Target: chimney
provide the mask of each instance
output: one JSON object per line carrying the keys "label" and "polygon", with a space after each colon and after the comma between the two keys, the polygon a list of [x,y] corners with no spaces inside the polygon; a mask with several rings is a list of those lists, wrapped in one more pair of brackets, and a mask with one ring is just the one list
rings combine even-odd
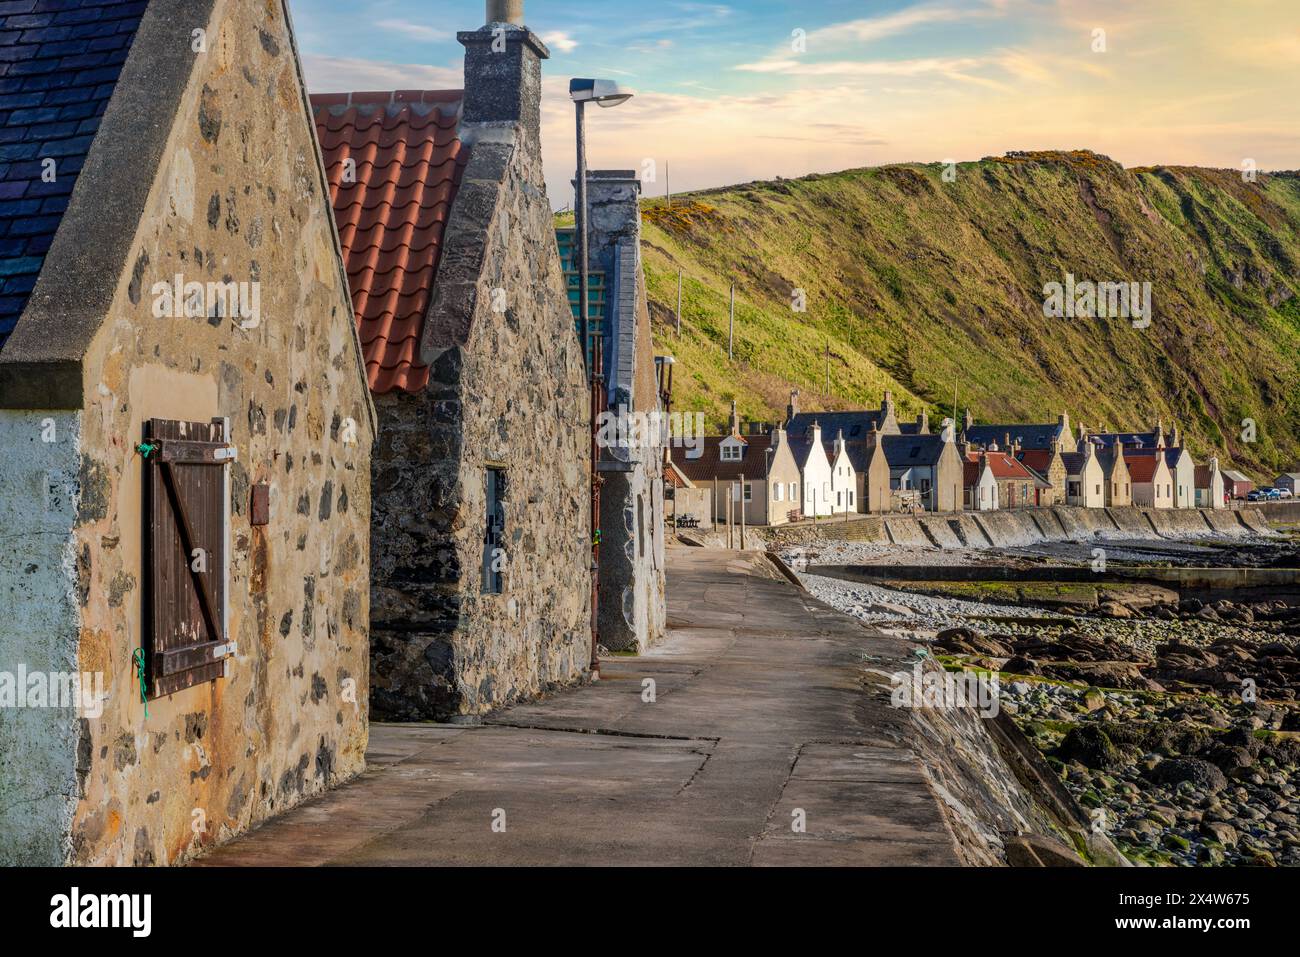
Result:
{"label": "chimney", "polygon": [[943,418],[940,433],[941,439],[944,443],[953,443],[955,440],[955,422],[950,418]]}
{"label": "chimney", "polygon": [[734,435],[739,435],[740,431],[738,415],[735,400],[732,399],[730,409],[730,430],[729,434]]}
{"label": "chimney", "polygon": [[929,428],[928,411],[924,410],[917,415],[918,434],[929,434]]}
{"label": "chimney", "polygon": [[1002,444],[1002,449],[1007,449],[1011,447],[1011,438],[1009,432],[1004,432],[1004,441]]}
{"label": "chimney", "polygon": [[517,26],[523,26],[523,0],[486,0],[487,24],[506,23]]}
{"label": "chimney", "polygon": [[1175,424],[1172,428],[1170,442],[1170,448],[1181,448],[1181,439],[1177,425]]}
{"label": "chimney", "polygon": [[968,407],[964,412],[963,423],[963,432],[970,430],[973,425],[973,418]]}
{"label": "chimney", "polygon": [[787,425],[799,412],[799,405],[798,401],[799,395],[799,390],[791,390],[790,394],[789,403],[787,407]]}
{"label": "chimney", "polygon": [[540,152],[541,61],[550,57],[544,42],[523,24],[523,0],[488,0],[486,7],[487,23],[479,30],[458,32],[457,38],[465,47],[462,140],[473,141],[483,126],[518,124],[533,149]]}
{"label": "chimney", "polygon": [[882,421],[886,419],[894,414],[894,402],[891,390],[884,390],[881,408],[881,417]]}

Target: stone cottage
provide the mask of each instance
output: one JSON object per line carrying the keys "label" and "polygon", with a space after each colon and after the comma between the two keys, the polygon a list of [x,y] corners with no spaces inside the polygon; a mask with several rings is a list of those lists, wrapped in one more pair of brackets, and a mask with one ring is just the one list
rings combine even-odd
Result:
{"label": "stone cottage", "polygon": [[896,492],[914,493],[919,505],[927,511],[939,512],[962,511],[964,497],[964,463],[955,443],[952,421],[945,418],[940,434],[925,435],[882,435],[881,442],[891,472],[891,488]]}
{"label": "stone cottage", "polygon": [[743,519],[747,525],[774,524],[773,518],[784,510],[780,507],[785,493],[784,482],[778,487],[769,487],[769,472],[775,452],[785,437],[776,433],[741,434],[739,421],[733,402],[730,429],[726,436],[702,436],[683,452],[673,451],[673,463],[694,485],[711,491],[710,500],[714,522],[725,524],[730,516],[737,524]]}
{"label": "stone cottage", "polygon": [[[588,172],[588,234],[589,270],[606,280],[597,326],[605,332],[602,338],[607,410],[598,432],[601,522],[598,616],[600,644],[617,651],[642,651],[663,636],[666,621],[664,563],[664,439],[668,438],[649,426],[661,408],[640,247],[640,183],[634,170],[593,170]],[[589,316],[595,314],[589,293]]]}
{"label": "stone cottage", "polygon": [[876,430],[874,423],[865,438],[848,442],[846,446],[857,481],[857,511],[864,513],[881,514],[889,511],[892,506],[889,465],[886,459],[881,442],[881,433]]}
{"label": "stone cottage", "polygon": [[98,7],[56,4],[37,16],[0,18],[1,92],[14,108],[0,113],[4,170],[0,209],[0,523],[7,531],[0,568],[0,864],[148,865],[178,862],[362,771],[367,741],[370,465],[373,415],[288,12],[282,2],[151,0]]}
{"label": "stone cottage", "polygon": [[370,386],[380,420],[373,466],[371,676],[373,715],[391,719],[443,719],[486,711],[585,676],[594,656],[591,616],[590,402],[582,354],[570,313],[543,175],[540,142],[541,66],[549,51],[535,33],[509,17],[520,4],[490,2],[485,26],[456,36],[465,47],[464,90],[325,94],[311,97]]}
{"label": "stone cottage", "polygon": [[1222,509],[1227,508],[1225,480],[1217,457],[1211,457],[1208,463],[1195,469],[1195,505],[1201,508]]}
{"label": "stone cottage", "polygon": [[1096,454],[1096,446],[1085,441],[1080,444],[1080,452],[1060,454],[1065,472],[1066,492],[1063,502],[1068,505],[1092,508],[1104,508],[1106,503],[1106,474]]}

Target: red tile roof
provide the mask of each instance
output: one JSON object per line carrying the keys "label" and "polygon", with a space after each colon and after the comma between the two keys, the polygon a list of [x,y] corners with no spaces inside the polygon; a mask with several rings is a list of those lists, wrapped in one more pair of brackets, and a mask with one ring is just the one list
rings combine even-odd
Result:
{"label": "red tile roof", "polygon": [[[994,476],[996,480],[1033,480],[1036,476],[1026,466],[1007,452],[997,451],[991,451],[985,453]],[[967,464],[979,462],[980,452],[968,452],[966,458]],[[978,465],[973,473],[969,469],[966,473],[969,478],[978,479]]]}
{"label": "red tile roof", "polygon": [[771,446],[771,434],[747,436],[742,459],[723,461],[720,456],[720,443],[730,436],[706,436],[701,438],[701,454],[694,458],[687,457],[686,450],[673,448],[672,452],[673,462],[692,483],[699,485],[712,482],[714,478],[721,480],[737,480],[743,473],[747,479],[762,479],[766,475],[768,457],[765,452]]}
{"label": "red tile roof", "polygon": [[1157,456],[1152,453],[1136,453],[1131,450],[1126,450],[1124,456],[1130,475],[1130,480],[1134,483],[1145,483],[1152,482],[1157,469],[1158,461]]}
{"label": "red tile roof", "polygon": [[[376,394],[399,389],[415,393],[427,385],[430,368],[419,361],[419,345],[434,286],[444,230],[469,154],[458,138],[462,91],[400,91],[375,93],[317,94],[311,98],[370,386]],[[355,160],[355,182],[343,182],[347,159]]]}

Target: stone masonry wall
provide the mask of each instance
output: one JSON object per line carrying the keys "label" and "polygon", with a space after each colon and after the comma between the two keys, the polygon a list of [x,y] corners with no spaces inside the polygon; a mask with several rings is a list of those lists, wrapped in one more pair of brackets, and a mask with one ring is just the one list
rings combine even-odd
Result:
{"label": "stone masonry wall", "polygon": [[[377,718],[428,719],[480,713],[581,678],[590,664],[589,408],[581,355],[567,302],[536,142],[512,124],[462,123],[461,136],[472,152],[449,221],[422,353],[433,371],[423,394],[378,396],[380,439],[374,464],[373,712]],[[488,465],[505,473],[504,588],[501,594],[483,594],[481,579]]]}
{"label": "stone masonry wall", "polygon": [[[369,454],[373,423],[328,204],[289,29],[282,4],[221,1],[207,24],[207,50],[198,54],[166,154],[109,316],[86,356],[78,519],[74,540],[81,607],[80,668],[105,673],[110,694],[100,717],[81,720],[76,755],[77,803],[66,857],[74,863],[141,865],[175,863],[363,770],[367,732]],[[142,460],[134,450],[148,417],[204,421],[229,416],[239,460],[233,465],[229,630],[239,649],[225,677],[149,703],[146,718],[132,666],[132,651],[142,644]],[[179,274],[192,281],[260,282],[260,321],[236,318],[209,303],[201,316],[154,318],[155,285]],[[271,524],[250,528],[249,493],[254,482],[271,485]]]}

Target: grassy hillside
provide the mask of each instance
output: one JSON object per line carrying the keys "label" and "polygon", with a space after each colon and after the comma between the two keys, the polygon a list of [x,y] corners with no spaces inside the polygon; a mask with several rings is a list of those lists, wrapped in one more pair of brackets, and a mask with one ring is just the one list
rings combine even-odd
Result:
{"label": "grassy hillside", "polygon": [[[1052,420],[1063,410],[1091,427],[1143,427],[1157,415],[1186,429],[1194,454],[1216,449],[1250,471],[1269,472],[1300,461],[1300,175],[1261,175],[1249,185],[1235,171],[1171,167],[1126,170],[1104,156],[1084,152],[1017,155],[958,165],[955,182],[943,182],[941,165],[891,166],[732,187],[645,203],[643,248],[657,350],[677,356],[676,407],[704,411],[714,426],[722,422],[733,397],[746,417],[776,419],[792,386],[800,388],[803,408],[876,406],[883,388],[893,388],[901,414],[950,415],[955,384],[959,408],[969,405],[977,420]],[[1044,318],[1044,283],[1063,282],[1065,273],[1093,281],[1150,281],[1154,316],[1149,328],[1136,330],[1127,320]],[[728,285],[737,287],[735,360],[726,360]],[[674,330],[678,268],[684,272],[681,337]],[[1241,421],[1255,420],[1258,440],[1243,442]],[[824,394],[827,341],[832,354],[830,395]],[[805,290],[806,312],[791,308],[795,289]]]}

